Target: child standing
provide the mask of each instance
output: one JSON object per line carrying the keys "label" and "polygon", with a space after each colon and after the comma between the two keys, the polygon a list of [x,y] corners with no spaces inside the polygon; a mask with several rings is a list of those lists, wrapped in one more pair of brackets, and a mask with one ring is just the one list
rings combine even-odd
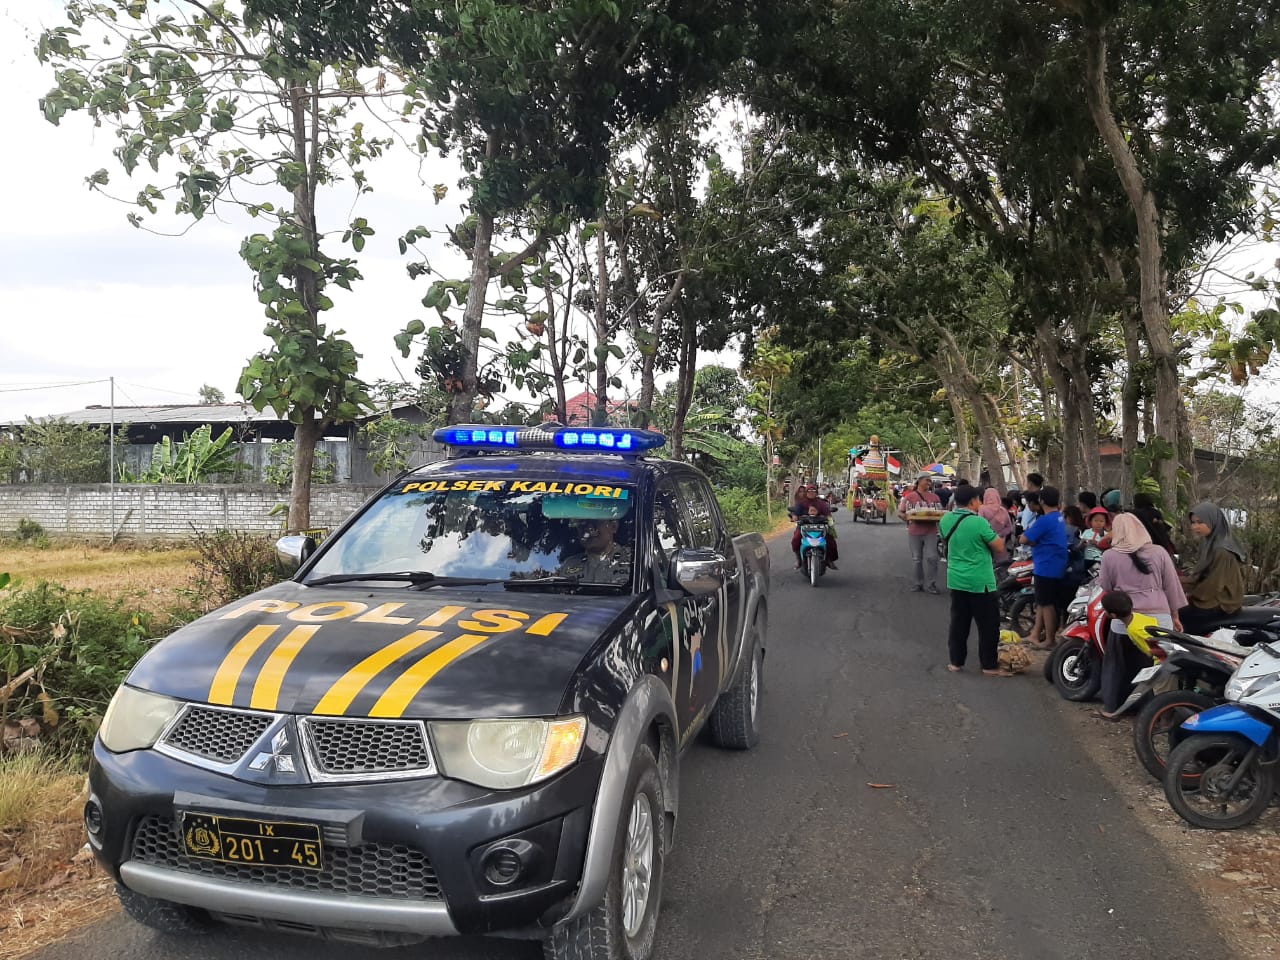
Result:
{"label": "child standing", "polygon": [[1088,527],[1082,533],[1080,538],[1084,547],[1084,558],[1086,562],[1102,561],[1102,552],[1110,546],[1109,515],[1106,509],[1101,507],[1096,507],[1090,510],[1087,519]]}

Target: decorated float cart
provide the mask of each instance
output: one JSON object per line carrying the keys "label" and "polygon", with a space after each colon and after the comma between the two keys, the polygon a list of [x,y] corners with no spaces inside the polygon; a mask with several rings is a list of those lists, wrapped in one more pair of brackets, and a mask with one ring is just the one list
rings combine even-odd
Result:
{"label": "decorated float cart", "polygon": [[881,449],[879,438],[874,434],[866,447],[850,450],[854,465],[855,483],[850,490],[850,508],[855,522],[860,519],[868,523],[875,521],[886,523],[891,507],[891,490],[889,483],[891,473],[900,473],[900,464]]}

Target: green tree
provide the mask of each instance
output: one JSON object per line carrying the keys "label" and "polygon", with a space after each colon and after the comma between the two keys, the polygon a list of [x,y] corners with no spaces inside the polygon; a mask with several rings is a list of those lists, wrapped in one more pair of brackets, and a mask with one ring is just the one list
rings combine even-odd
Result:
{"label": "green tree", "polygon": [[21,431],[21,469],[26,471],[29,482],[50,483],[103,483],[108,481],[109,432],[101,428],[85,424],[72,423],[63,418],[46,418],[38,421],[28,417]]}
{"label": "green tree", "polygon": [[[408,90],[422,125],[422,150],[456,151],[466,170],[471,214],[456,236],[472,260],[468,279],[433,288],[424,302],[444,314],[454,302],[463,306],[460,324],[428,339],[428,346],[443,349],[457,374],[442,379],[451,397],[451,421],[470,419],[477,393],[484,311],[491,281],[522,287],[519,269],[575,218],[594,218],[602,207],[610,143],[616,130],[659,117],[692,91],[713,81],[740,50],[738,7],[728,0],[655,5],[644,0],[580,0],[570,3],[505,0],[435,0],[407,5],[397,0],[249,0],[248,14],[287,25],[295,58],[370,59],[385,49],[413,74]],[[525,248],[501,260],[493,256],[494,237],[504,225],[529,227]],[[399,342],[407,357],[410,339],[427,331],[421,320],[407,326]]]}
{"label": "green tree", "polygon": [[[329,331],[320,318],[333,304],[325,289],[331,284],[348,289],[360,276],[352,258],[335,258],[321,248],[324,235],[317,220],[318,196],[346,175],[358,195],[369,189],[362,166],[389,145],[387,140],[368,136],[352,115],[357,106],[382,92],[366,88],[352,67],[286,59],[280,47],[288,32],[269,19],[242,20],[228,4],[180,0],[175,4],[143,0],[67,0],[67,24],[44,31],[36,48],[39,59],[53,68],[56,85],[40,102],[46,119],[56,124],[69,112],[82,111],[117,133],[116,159],[130,177],[143,165],[172,179],[145,184],[130,201],[150,217],[170,202],[177,217],[197,221],[224,208],[238,207],[272,227],[245,239],[239,252],[253,272],[259,300],[269,321],[264,332],[273,345],[255,355],[241,373],[238,390],[258,411],[270,407],[295,425],[297,452],[289,510],[289,527],[309,527],[311,462],[316,443],[330,423],[353,420],[369,401],[357,372],[357,355],[341,330]],[[342,238],[358,253],[373,229],[358,216],[345,227]],[[112,178],[105,168],[87,177],[90,188],[106,192]],[[141,227],[145,214],[133,211],[129,222]]]}
{"label": "green tree", "polygon": [[203,384],[199,391],[200,403],[203,405],[213,405],[225,403],[225,394],[219,389],[207,384]]}

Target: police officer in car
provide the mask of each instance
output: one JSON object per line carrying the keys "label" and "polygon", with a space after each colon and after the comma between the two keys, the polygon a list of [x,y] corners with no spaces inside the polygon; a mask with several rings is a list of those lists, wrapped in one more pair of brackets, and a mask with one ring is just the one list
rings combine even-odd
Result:
{"label": "police officer in car", "polygon": [[586,582],[626,584],[631,578],[631,552],[629,548],[619,545],[615,540],[620,522],[615,519],[588,520],[581,528],[580,540],[585,552],[568,558],[561,564],[559,573],[564,576],[577,577]]}

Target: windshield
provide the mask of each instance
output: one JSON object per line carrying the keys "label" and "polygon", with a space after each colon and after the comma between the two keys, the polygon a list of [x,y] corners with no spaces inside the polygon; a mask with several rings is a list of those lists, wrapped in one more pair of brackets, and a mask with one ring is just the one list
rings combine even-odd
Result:
{"label": "windshield", "polygon": [[321,556],[306,580],[376,573],[421,574],[502,581],[528,581],[561,577],[580,583],[630,586],[635,546],[634,488],[606,484],[470,478],[410,481],[383,496]]}

